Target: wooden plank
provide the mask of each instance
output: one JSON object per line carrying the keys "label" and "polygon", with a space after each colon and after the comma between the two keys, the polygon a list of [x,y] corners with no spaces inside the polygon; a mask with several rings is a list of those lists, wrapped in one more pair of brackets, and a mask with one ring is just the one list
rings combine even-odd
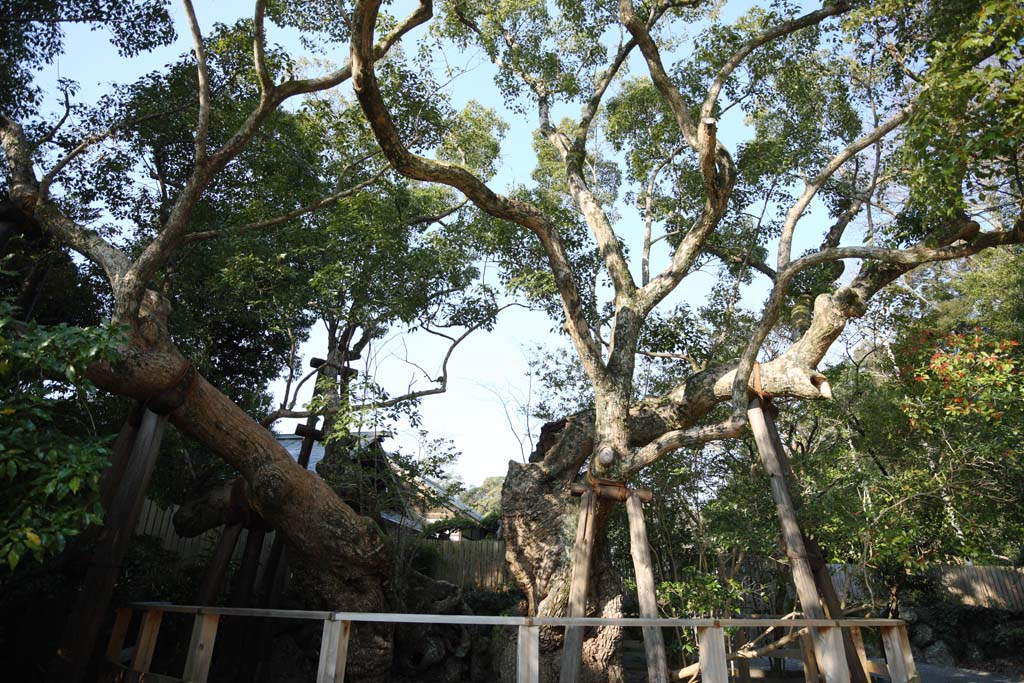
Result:
{"label": "wooden plank", "polygon": [[58,650],[59,654],[49,671],[48,680],[52,683],[77,683],[84,678],[101,628],[107,616],[107,612],[127,545],[134,533],[152,474],[167,418],[147,410],[143,415],[121,482],[115,487],[103,530],[97,540],[96,547],[73,610],[66,622]]}
{"label": "wooden plank", "polygon": [[[567,613],[569,617],[581,617],[585,615],[586,607],[590,560],[596,521],[596,495],[588,490],[581,497],[577,531],[573,554],[572,575]],[[565,631],[562,662],[560,672],[560,683],[576,683],[581,665],[583,628],[579,626],[567,626]]]}
{"label": "wooden plank", "polygon": [[913,662],[905,626],[888,626],[881,629],[883,642],[891,683],[919,683],[920,679]]}
{"label": "wooden plank", "polygon": [[1012,604],[1014,610],[1024,611],[1024,569],[1013,568],[1009,570],[1010,583],[1012,588],[1013,597]]}
{"label": "wooden plank", "polygon": [[804,676],[805,683],[818,683],[821,679],[821,675],[817,665],[817,661],[815,657],[814,647],[809,633],[805,633],[799,639],[801,655],[801,660],[803,664]]}
{"label": "wooden plank", "polygon": [[311,619],[320,620],[332,618],[357,622],[484,625],[514,626],[535,625],[543,627],[574,626],[612,626],[633,627],[652,626],[689,628],[716,627],[747,627],[761,629],[769,627],[797,628],[804,627],[894,627],[904,623],[898,619],[872,618],[829,619],[725,618],[673,619],[574,617],[530,617],[349,612],[200,606],[196,605],[178,605],[161,602],[134,602],[127,606],[137,609],[189,614],[213,614],[248,617],[265,617],[285,619]]}
{"label": "wooden plank", "polygon": [[206,683],[212,658],[219,621],[219,615],[202,614],[195,617],[188,653],[182,679],[191,683]]}
{"label": "wooden plank", "polygon": [[110,465],[102,471],[100,481],[100,492],[101,504],[104,510],[109,510],[116,491],[120,485],[134,446],[140,425],[143,408],[141,401],[135,405],[123,424],[112,446],[111,453]]}
{"label": "wooden plank", "polygon": [[911,683],[920,683],[920,677],[916,669],[914,660],[908,635],[908,631],[905,623],[901,623],[895,627],[900,645],[900,650],[903,658],[904,668],[907,673],[908,679]]}
{"label": "wooden plank", "polygon": [[[632,560],[634,565],[638,596],[640,616],[646,618],[657,618],[659,614],[648,537],[640,498],[633,491],[626,501],[630,538]],[[669,675],[663,638],[661,628],[656,626],[644,626],[642,630],[648,670],[648,683],[668,683]]]}
{"label": "wooden plank", "polygon": [[[793,503],[786,485],[781,458],[776,448],[768,418],[762,408],[760,399],[756,397],[748,405],[748,423],[754,436],[763,465],[769,476],[770,487],[791,565],[794,584],[803,613],[812,619],[820,619],[826,616],[818,596],[817,587]],[[823,639],[820,634],[812,630],[812,635],[817,661],[826,683],[850,683],[850,672],[846,665],[841,636],[837,631],[834,638]]]}
{"label": "wooden plank", "polygon": [[348,645],[352,622],[329,619],[323,622],[323,628],[317,676],[316,683],[344,683]]}
{"label": "wooden plank", "polygon": [[181,678],[148,672],[139,672],[130,670],[128,667],[118,664],[107,664],[105,673],[107,678],[101,676],[100,680],[105,682],[110,680],[110,683],[183,683]]}
{"label": "wooden plank", "polygon": [[869,665],[869,660],[866,654],[863,638],[862,629],[858,626],[853,626],[849,628],[850,639],[852,640],[857,657],[861,667],[866,676],[869,676],[871,672]]}
{"label": "wooden plank", "polygon": [[133,610],[129,608],[120,608],[116,610],[114,623],[113,627],[106,651],[106,658],[109,662],[120,664],[121,660],[121,654],[124,647],[124,643],[133,614]]}
{"label": "wooden plank", "polygon": [[723,629],[718,627],[704,627],[697,629],[701,678],[702,683],[728,683],[728,672]]}
{"label": "wooden plank", "polygon": [[539,655],[539,627],[523,625],[518,627],[517,652],[517,683],[540,683]]}
{"label": "wooden plank", "polygon": [[154,650],[162,619],[163,612],[158,610],[149,610],[143,616],[139,634],[131,664],[131,670],[139,672],[148,672],[150,667]]}

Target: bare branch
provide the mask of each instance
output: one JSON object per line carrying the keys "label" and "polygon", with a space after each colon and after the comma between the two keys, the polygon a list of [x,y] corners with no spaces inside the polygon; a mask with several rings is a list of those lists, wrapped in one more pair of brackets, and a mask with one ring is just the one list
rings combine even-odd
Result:
{"label": "bare branch", "polygon": [[44,145],[50,142],[69,117],[71,108],[70,105],[69,92],[64,89],[64,103],[65,109],[63,114],[59,121],[45,134],[31,146],[31,153],[33,153]]}
{"label": "bare branch", "polygon": [[706,244],[703,249],[704,252],[714,256],[724,262],[751,267],[765,275],[774,281],[777,275],[776,271],[769,267],[762,261],[753,257],[750,253],[742,254],[730,252]]}
{"label": "bare branch", "polygon": [[196,165],[200,166],[205,163],[207,156],[208,135],[211,103],[209,76],[205,48],[201,32],[191,0],[183,0],[183,2],[192,36],[197,63],[199,108],[198,119],[195,137],[195,155]]}
{"label": "bare branch", "polygon": [[436,223],[440,223],[444,219],[452,215],[460,210],[468,204],[468,200],[464,200],[437,214],[424,214],[415,216],[403,221],[403,225],[408,226]]}
{"label": "bare branch", "polygon": [[154,119],[162,117],[175,112],[182,111],[185,107],[178,107],[170,110],[162,110],[153,112],[119,122],[102,131],[91,134],[85,137],[69,152],[62,157],[43,177],[39,184],[39,195],[42,200],[48,197],[50,187],[58,175],[75,159],[93,146],[111,137],[121,130]]}

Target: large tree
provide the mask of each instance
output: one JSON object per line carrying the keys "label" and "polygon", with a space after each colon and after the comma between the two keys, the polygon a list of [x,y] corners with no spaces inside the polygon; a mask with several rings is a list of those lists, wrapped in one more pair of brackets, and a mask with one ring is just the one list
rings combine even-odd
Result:
{"label": "large tree", "polygon": [[[464,49],[477,48],[497,66],[496,86],[518,112],[533,111],[547,149],[539,154],[543,179],[564,198],[560,205],[525,190],[504,196],[463,166],[415,154],[403,138],[376,72],[373,48],[380,1],[362,0],[355,5],[352,41],[353,85],[388,161],[408,177],[455,187],[502,226],[512,224],[538,242],[565,325],[593,391],[594,408],[548,425],[529,464],[510,463],[502,503],[509,562],[534,614],[560,614],[567,604],[574,507],[568,488],[585,467],[598,478],[624,481],[680,448],[738,436],[743,431],[755,361],[763,392],[801,399],[829,398],[830,388],[817,367],[848,322],[863,315],[871,298],[898,277],[925,263],[967,257],[984,249],[1021,241],[1020,111],[1021,14],[1012,3],[833,2],[807,12],[785,3],[754,7],[729,22],[717,4],[697,2],[555,2],[512,0],[484,5],[456,0],[442,3],[434,33]],[[708,337],[684,351],[713,351],[675,386],[657,395],[637,397],[634,373],[649,322],[702,266],[717,261],[720,279],[740,284],[757,277],[770,293],[737,357]],[[608,617],[621,612],[620,585],[600,549],[592,572],[592,605]],[[588,225],[608,288],[598,288],[565,243],[577,220]],[[583,655],[593,680],[616,679],[614,629],[588,639]],[[763,345],[774,330],[784,330],[792,342],[769,359]],[[627,248],[630,223],[639,226],[640,263],[631,264]],[[618,181],[625,180],[635,207],[614,202]],[[657,242],[669,245],[660,273],[650,268]],[[840,280],[843,260],[860,263],[854,277]],[[578,106],[576,117],[556,121],[553,110],[567,111]],[[560,639],[553,633],[544,647],[554,650]]]}
{"label": "large tree", "polygon": [[[814,400],[829,393],[816,367],[843,328],[881,288],[922,263],[969,256],[992,246],[1021,241],[1019,153],[1020,9],[1004,0],[963,7],[962,3],[832,3],[804,15],[784,2],[725,21],[714,2],[617,3],[517,0],[486,4],[445,2],[435,35],[458,50],[476,45],[498,65],[498,86],[520,112],[534,111],[540,132],[538,186],[505,196],[493,190],[472,146],[450,146],[428,156],[421,147],[419,114],[436,93],[395,76],[394,43],[433,16],[433,2],[424,0],[404,19],[378,17],[380,2],[255,3],[253,18],[239,26],[252,58],[219,60],[233,38],[204,36],[190,0],[183,1],[193,41],[195,98],[188,105],[150,100],[146,109],[80,133],[54,132],[20,103],[3,103],[0,125],[10,216],[31,217],[52,240],[97,265],[110,287],[109,319],[126,330],[118,357],[89,367],[91,381],[109,392],[145,401],[160,394],[182,377],[189,364],[168,331],[170,272],[198,235],[234,225],[266,234],[350,194],[363,178],[350,176],[318,198],[307,194],[321,179],[299,175],[268,188],[252,149],[280,155],[278,125],[293,102],[350,80],[384,156],[402,175],[455,188],[495,221],[475,226],[508,248],[509,283],[558,306],[594,393],[595,408],[549,425],[530,464],[510,466],[502,504],[512,569],[536,614],[558,614],[565,606],[574,507],[567,488],[584,466],[606,479],[626,479],[675,450],[741,434],[751,369],[770,331],[785,323],[794,342],[759,372],[767,392]],[[170,416],[176,426],[217,453],[244,477],[255,509],[287,538],[310,606],[376,611],[386,606],[382,580],[387,559],[376,527],[345,504],[317,477],[298,468],[270,433],[201,375]],[[693,272],[715,259],[726,284],[760,278],[771,293],[740,353],[704,338],[695,371],[666,392],[637,398],[634,373],[654,317]],[[168,113],[164,105],[193,113],[194,122],[169,146],[147,141],[139,165],[115,174],[69,175],[85,159],[100,165],[125,132]],[[267,20],[301,33],[306,46],[338,45],[351,38],[351,63],[312,77],[299,77],[293,60],[267,44]],[[364,681],[385,680],[390,660],[390,631],[383,626],[358,630],[350,656],[351,676]],[[592,678],[616,679],[614,630],[590,639],[585,654]],[[606,615],[620,612],[619,579],[599,551],[593,603]],[[244,206],[251,197],[281,207],[281,216],[212,216],[220,202]],[[636,216],[642,226],[640,269],[631,269],[622,225]],[[719,139],[726,122],[742,113],[748,123],[740,143]],[[147,200],[146,221],[121,234],[127,209]],[[97,221],[94,204],[101,191],[117,199],[107,207],[117,220]],[[859,273],[839,285],[836,265],[842,259],[860,259]],[[90,3],[47,3],[51,23]],[[552,109],[579,104],[578,117],[555,123]],[[640,211],[614,201],[624,179]],[[151,193],[116,191],[148,177],[156,181]],[[659,243],[671,247],[660,273],[651,272]],[[812,298],[814,315],[802,322],[790,313]],[[159,3],[138,2],[145,15],[160,22]],[[847,227],[866,226],[866,244],[855,244]],[[239,167],[251,174],[249,184],[226,182]],[[642,75],[626,81],[625,68],[636,63]],[[794,245],[820,245],[794,258]],[[831,221],[808,221],[809,208]]]}

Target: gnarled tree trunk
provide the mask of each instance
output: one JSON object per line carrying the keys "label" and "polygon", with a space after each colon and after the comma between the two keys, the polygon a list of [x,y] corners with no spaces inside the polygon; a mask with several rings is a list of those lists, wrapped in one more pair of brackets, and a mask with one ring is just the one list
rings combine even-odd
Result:
{"label": "gnarled tree trunk", "polygon": [[[502,491],[502,517],[506,546],[506,557],[516,581],[526,594],[529,614],[539,616],[561,616],[565,614],[572,575],[571,558],[575,539],[579,500],[571,495],[570,487],[593,448],[593,418],[585,413],[545,426],[537,450],[526,464],[511,462]],[[588,616],[622,617],[623,588],[619,575],[610,563],[605,524],[610,506],[606,501],[599,506],[588,593]],[[624,681],[619,655],[622,630],[618,628],[587,629],[584,637],[581,681]],[[562,628],[541,630],[541,669],[543,681],[558,681],[563,638]],[[515,667],[503,666],[501,670],[506,681],[514,680]],[[514,648],[514,637],[504,642],[506,650]],[[505,661],[513,661],[511,653],[506,652]]]}

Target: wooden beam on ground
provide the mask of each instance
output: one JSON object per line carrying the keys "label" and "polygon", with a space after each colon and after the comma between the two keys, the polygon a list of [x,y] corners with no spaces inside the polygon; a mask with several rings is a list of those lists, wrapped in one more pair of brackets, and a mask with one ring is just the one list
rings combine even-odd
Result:
{"label": "wooden beam on ground", "polygon": [[323,622],[323,630],[316,683],[344,683],[348,645],[352,622],[329,619]]}
{"label": "wooden beam on ground", "polygon": [[[567,613],[569,617],[585,617],[586,611],[590,561],[596,525],[597,497],[593,491],[587,491],[582,494],[572,562],[572,574]],[[579,626],[570,626],[565,628],[563,651],[560,673],[560,683],[576,683],[581,666],[583,629]]]}
{"label": "wooden beam on ground", "polygon": [[153,470],[168,417],[146,410],[143,414],[123,475],[113,494],[103,530],[99,535],[92,559],[73,609],[66,622],[60,646],[49,672],[49,683],[78,683],[85,677],[100,629],[107,616],[107,612],[127,546],[134,532]]}
{"label": "wooden beam on ground", "polygon": [[726,655],[723,629],[719,627],[704,627],[697,629],[700,671],[702,683],[729,683],[728,669],[726,661]]}
{"label": "wooden beam on ground", "polygon": [[198,614],[195,618],[182,680],[192,683],[206,683],[212,658],[219,621],[219,615],[213,614]]}
{"label": "wooden beam on ground", "polygon": [[[748,407],[748,422],[754,435],[763,466],[768,474],[772,494],[791,565],[795,587],[804,615],[812,619],[825,619],[825,612],[819,599],[817,589],[793,503],[787,487],[780,459],[776,450],[776,445],[767,423],[769,419],[763,411],[760,398],[754,397]],[[813,628],[811,633],[818,664],[826,683],[850,683],[850,672],[846,664],[841,635],[834,628],[827,638]]]}
{"label": "wooden beam on ground", "polygon": [[[634,566],[641,617],[655,618],[659,616],[648,537],[640,497],[634,492],[626,499],[626,504],[630,533],[631,552]],[[642,628],[648,671],[648,683],[668,683],[669,675],[662,632],[659,627],[648,626]]]}
{"label": "wooden beam on ground", "polygon": [[540,683],[539,654],[539,626],[518,626],[517,651],[517,683]]}

